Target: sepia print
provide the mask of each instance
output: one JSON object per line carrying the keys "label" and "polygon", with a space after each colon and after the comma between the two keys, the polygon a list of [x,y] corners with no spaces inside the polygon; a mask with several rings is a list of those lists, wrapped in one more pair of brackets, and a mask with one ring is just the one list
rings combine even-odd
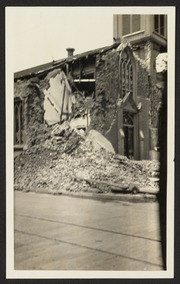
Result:
{"label": "sepia print", "polygon": [[[169,36],[168,25],[170,10],[162,12],[138,9],[134,13],[119,9],[112,10],[112,33],[111,44],[88,49],[76,53],[76,40],[73,46],[66,46],[67,56],[19,70],[13,70],[14,120],[13,130],[14,144],[13,172],[14,206],[13,270],[19,278],[24,274],[27,279],[40,270],[42,276],[48,278],[46,271],[59,272],[59,277],[68,277],[65,271],[72,271],[71,277],[77,277],[76,272],[80,271],[84,277],[90,276],[120,278],[131,270],[133,278],[136,272],[149,273],[167,272],[169,268],[167,249],[168,240],[167,231],[167,180],[168,170],[167,166],[168,108],[167,72],[169,68],[168,60],[170,51],[168,47]],[[44,13],[42,7],[38,14]],[[57,26],[57,30],[65,28]],[[97,274],[103,270],[105,274]],[[140,274],[147,278],[146,274]]]}

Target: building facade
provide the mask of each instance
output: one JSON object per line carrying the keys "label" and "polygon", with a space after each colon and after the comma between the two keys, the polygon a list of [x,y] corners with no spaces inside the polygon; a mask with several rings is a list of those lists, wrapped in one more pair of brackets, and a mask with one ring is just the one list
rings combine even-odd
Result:
{"label": "building facade", "polygon": [[[143,62],[148,73],[148,78],[150,85],[150,115],[148,119],[149,123],[149,133],[145,132],[145,136],[149,136],[149,152],[153,155],[154,149],[157,149],[159,145],[159,130],[161,122],[160,121],[160,109],[162,102],[163,95],[162,93],[165,87],[166,81],[166,72],[157,72],[156,67],[156,60],[159,54],[163,54],[167,52],[167,15],[139,15],[137,14],[131,15],[125,14],[127,15],[113,15],[113,38],[115,42],[126,40],[125,41],[131,44],[132,49],[135,56]],[[137,97],[139,92],[140,91],[137,86]],[[159,153],[154,153],[155,155]],[[141,117],[138,118],[141,120]]]}
{"label": "building facade", "polygon": [[73,56],[73,49],[68,49],[68,57],[64,59],[19,72],[14,74],[14,119],[14,137],[15,149],[25,149],[39,143],[42,139],[47,139],[45,128],[57,123],[61,123],[67,119],[73,128],[82,128],[87,132],[91,129],[96,129],[106,137],[112,144],[116,153],[126,156],[131,159],[147,159],[158,158],[158,143],[160,121],[159,119],[164,86],[164,77],[156,72],[155,65],[156,58],[159,53],[166,52],[167,40],[167,33],[166,26],[167,20],[165,15],[114,15],[114,45],[90,51]]}

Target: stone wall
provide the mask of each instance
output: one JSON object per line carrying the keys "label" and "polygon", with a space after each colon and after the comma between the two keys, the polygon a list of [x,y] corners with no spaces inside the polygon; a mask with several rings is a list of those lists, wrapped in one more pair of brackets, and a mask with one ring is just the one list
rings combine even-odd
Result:
{"label": "stone wall", "polygon": [[[105,54],[98,55],[96,59],[96,86],[95,90],[96,100],[96,105],[92,112],[91,123],[91,128],[95,129],[99,131],[104,135],[107,136],[116,120],[117,107],[116,104],[118,99],[119,89],[119,58],[118,60],[119,54],[115,51],[111,51]],[[113,132],[115,135],[114,139],[116,139],[116,134],[114,130]]]}
{"label": "stone wall", "polygon": [[[137,90],[138,100],[142,102],[142,109],[139,114],[139,124],[141,128],[145,130],[145,136],[147,139],[145,149],[145,158],[149,158],[148,154],[153,150],[158,149],[159,145],[159,126],[160,128],[159,122],[160,112],[162,104],[162,94],[164,86],[163,85],[162,80],[157,78],[156,68],[155,64],[156,58],[160,51],[156,49],[152,42],[147,42],[144,46],[144,60],[138,58],[137,51],[136,53],[136,57],[138,64],[138,75],[137,86],[138,84]],[[145,127],[145,121],[149,123]]]}
{"label": "stone wall", "polygon": [[[118,129],[117,106],[117,101],[119,97],[120,90],[119,89],[119,53],[116,51],[111,51],[104,55],[98,55],[96,63],[96,101],[100,101],[100,108],[92,112],[91,128],[98,130],[110,140],[116,152],[118,151]],[[136,65],[136,80],[137,78],[136,87],[136,104],[141,103],[141,109],[138,113],[138,122],[139,128],[136,135],[139,135],[139,130],[143,131],[144,137],[144,150],[143,159],[148,159],[149,155],[149,125],[151,101],[150,100],[150,87],[149,74],[145,63],[141,60],[135,57]],[[136,147],[140,147],[138,142]],[[137,140],[139,139],[137,136]]]}
{"label": "stone wall", "polygon": [[23,106],[23,122],[24,138],[23,145],[24,143],[27,147],[29,146],[33,146],[36,142],[37,144],[39,139],[45,139],[45,132],[44,121],[43,116],[44,118],[44,113],[43,102],[44,96],[40,89],[39,84],[39,79],[37,78],[31,78],[33,79],[25,80],[20,80],[14,83],[14,88],[15,98],[19,98],[22,100]]}

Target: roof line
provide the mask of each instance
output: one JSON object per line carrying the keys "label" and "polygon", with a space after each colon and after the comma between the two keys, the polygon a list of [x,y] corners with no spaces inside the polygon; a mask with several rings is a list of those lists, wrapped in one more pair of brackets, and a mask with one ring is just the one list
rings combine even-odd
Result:
{"label": "roof line", "polygon": [[20,79],[24,79],[22,78],[34,76],[38,74],[42,74],[53,69],[61,66],[62,64],[74,61],[90,55],[95,55],[99,53],[102,53],[118,46],[120,44],[118,43],[114,43],[114,44],[100,48],[99,48],[85,52],[79,54],[73,55],[75,56],[65,58],[55,61],[50,62],[45,64],[39,65],[35,67],[30,68],[20,71],[14,73],[14,78],[15,80]]}

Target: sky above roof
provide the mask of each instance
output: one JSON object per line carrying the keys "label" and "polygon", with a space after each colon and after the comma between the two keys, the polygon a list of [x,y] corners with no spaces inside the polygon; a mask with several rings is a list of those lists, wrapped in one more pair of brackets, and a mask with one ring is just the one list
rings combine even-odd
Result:
{"label": "sky above roof", "polygon": [[128,7],[122,7],[6,7],[6,62],[13,72],[15,72],[64,58],[67,56],[66,48],[70,47],[75,48],[75,54],[110,45],[113,43],[113,14],[134,14],[165,13],[169,9],[166,7],[140,7],[136,6]]}
{"label": "sky above roof", "polygon": [[87,8],[82,10],[78,8],[62,8],[58,7],[54,8],[50,7],[48,8],[16,7],[8,9],[8,30],[9,40],[8,47],[11,48],[13,64],[13,72],[19,71],[55,60],[58,60],[67,56],[66,48],[71,47],[75,48],[74,54],[76,54],[93,49],[113,44],[113,13],[101,13],[99,9],[92,10]]}

